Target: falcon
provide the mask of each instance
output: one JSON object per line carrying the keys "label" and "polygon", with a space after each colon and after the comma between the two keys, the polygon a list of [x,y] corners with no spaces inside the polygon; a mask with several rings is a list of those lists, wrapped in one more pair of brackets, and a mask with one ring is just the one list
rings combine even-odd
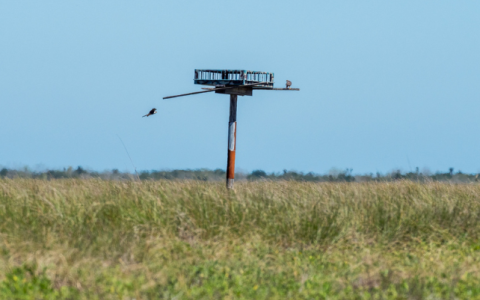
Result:
{"label": "falcon", "polygon": [[290,89],[290,88],[292,84],[292,82],[288,80],[286,80],[286,88],[289,89]]}
{"label": "falcon", "polygon": [[152,108],[149,113],[143,116],[143,117],[147,117],[151,115],[158,113],[157,112],[156,108]]}

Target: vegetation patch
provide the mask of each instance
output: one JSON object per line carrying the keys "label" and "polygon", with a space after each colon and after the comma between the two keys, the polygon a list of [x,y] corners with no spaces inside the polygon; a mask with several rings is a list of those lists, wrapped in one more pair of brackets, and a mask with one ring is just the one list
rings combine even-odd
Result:
{"label": "vegetation patch", "polygon": [[289,181],[260,181],[239,183],[234,191],[227,191],[222,183],[198,181],[116,181],[96,179],[67,179],[49,180],[0,178],[0,299],[7,299],[342,299],[480,299],[480,223],[480,186],[476,184],[422,183],[407,181],[356,183],[312,183]]}

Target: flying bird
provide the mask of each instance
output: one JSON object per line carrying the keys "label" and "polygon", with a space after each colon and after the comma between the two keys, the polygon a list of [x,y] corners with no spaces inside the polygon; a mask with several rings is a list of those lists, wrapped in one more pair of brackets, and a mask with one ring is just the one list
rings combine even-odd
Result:
{"label": "flying bird", "polygon": [[157,112],[156,108],[152,108],[149,113],[143,116],[143,117],[147,117],[151,115],[158,113]]}
{"label": "flying bird", "polygon": [[286,88],[289,89],[290,89],[290,88],[292,84],[292,82],[288,80],[286,80]]}

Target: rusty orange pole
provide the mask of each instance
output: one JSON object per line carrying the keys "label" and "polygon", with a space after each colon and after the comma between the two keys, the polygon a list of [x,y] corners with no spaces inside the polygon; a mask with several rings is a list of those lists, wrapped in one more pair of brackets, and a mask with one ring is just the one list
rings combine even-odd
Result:
{"label": "rusty orange pole", "polygon": [[236,141],[236,134],[237,124],[236,120],[237,104],[237,95],[230,95],[230,113],[229,120],[228,143],[228,155],[227,164],[226,181],[227,189],[233,189],[234,185],[235,163]]}

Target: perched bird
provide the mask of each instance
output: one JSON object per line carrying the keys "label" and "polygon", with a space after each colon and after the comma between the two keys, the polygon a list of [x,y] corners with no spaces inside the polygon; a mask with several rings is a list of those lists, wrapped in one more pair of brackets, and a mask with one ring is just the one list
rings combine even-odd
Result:
{"label": "perched bird", "polygon": [[289,89],[290,89],[290,88],[292,84],[292,82],[288,80],[286,80],[286,88]]}
{"label": "perched bird", "polygon": [[156,108],[152,108],[149,113],[143,116],[143,117],[147,117],[151,115],[158,113],[157,112]]}

